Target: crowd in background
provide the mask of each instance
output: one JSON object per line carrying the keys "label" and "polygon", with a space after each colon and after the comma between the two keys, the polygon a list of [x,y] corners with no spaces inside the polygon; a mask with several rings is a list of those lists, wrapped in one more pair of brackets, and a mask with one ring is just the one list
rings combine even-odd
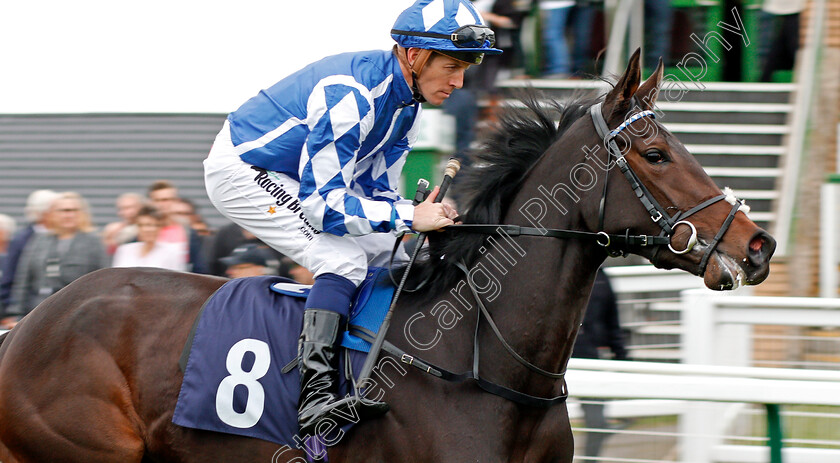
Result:
{"label": "crowd in background", "polygon": [[[481,68],[484,75],[478,88],[491,89],[497,77],[567,78],[578,79],[599,74],[606,42],[606,32],[609,28],[604,0],[473,0],[496,33],[498,47],[506,52],[497,59],[489,59]],[[757,12],[755,20],[757,33],[758,55],[756,66],[760,69],[760,81],[772,81],[774,71],[792,69],[794,56],[798,47],[800,14],[805,8],[806,0],[717,0],[727,12],[734,8],[741,11],[742,21],[752,22],[747,16],[752,10]],[[706,36],[708,7],[714,3],[698,2],[693,6],[674,7],[672,0],[644,0],[638,3],[643,9],[644,50],[643,63],[648,70],[653,69],[661,56],[667,66],[673,66],[686,53],[699,51],[691,37],[692,33],[700,37]],[[740,80],[741,56],[732,49],[732,57],[723,56],[724,61],[733,61],[730,67],[738,73],[728,80]],[[537,63],[526,63],[526,54],[534,55]]]}
{"label": "crowd in background", "polygon": [[[467,153],[475,138],[475,128],[483,120],[493,119],[492,111],[503,98],[497,83],[507,79],[531,78],[552,79],[590,79],[600,75],[606,44],[607,21],[603,0],[474,0],[474,4],[496,33],[496,46],[504,50],[502,55],[487,57],[481,66],[474,66],[467,70],[463,87],[444,102],[443,109],[455,118],[455,153],[464,166],[468,161]],[[800,16],[805,7],[805,0],[718,0],[724,3],[727,11],[734,7],[740,10],[747,4],[761,4],[757,16],[757,67],[761,82],[773,81],[775,71],[791,71],[798,48]],[[670,0],[643,0],[644,32],[643,65],[647,76],[662,58],[666,68],[676,66],[680,57],[697,50],[697,44],[690,39],[692,33],[704,37],[708,31],[704,31],[703,8],[674,8]],[[737,80],[743,79],[740,49],[734,47],[722,53],[724,80]],[[528,62],[526,55],[531,55],[533,62]],[[729,37],[740,42],[739,37]]]}
{"label": "crowd in background", "polygon": [[[100,231],[93,229],[87,200],[76,193],[39,190],[29,196],[25,209],[27,223],[18,225],[10,217],[0,214],[0,327],[8,326],[47,297],[77,278],[98,268],[147,266],[233,277],[253,272],[292,276],[292,272],[303,272],[288,259],[263,245],[252,235],[232,223],[215,231],[210,230],[191,201],[178,195],[177,187],[168,181],[157,181],[143,194],[128,192],[116,198],[116,211],[121,220],[109,224]],[[475,4],[496,32],[497,46],[505,50],[504,54],[468,70],[463,88],[444,104],[444,110],[456,116],[456,153],[463,158],[474,138],[474,129],[480,116],[478,101],[496,99],[496,84],[500,79],[518,77],[577,78],[597,73],[598,58],[603,49],[604,0],[474,0]],[[763,0],[760,17],[760,54],[763,81],[770,79],[775,69],[790,67],[797,47],[799,16],[805,1]],[[667,59],[672,53],[672,30],[678,27],[670,0],[643,0],[646,29],[645,62],[652,66],[661,55]],[[527,75],[524,49],[535,44],[522,43],[527,20],[539,23],[540,75]]]}
{"label": "crowd in background", "polygon": [[[285,276],[303,284],[313,284],[313,274],[265,244],[233,222],[212,231],[191,201],[180,196],[175,185],[162,179],[151,184],[145,193],[127,192],[114,199],[118,220],[98,230],[94,229],[87,200],[76,192],[32,191],[24,207],[26,223],[18,224],[10,217],[0,213],[0,329],[8,329],[45,299],[85,274],[107,267],[150,267],[238,278],[265,275]],[[478,100],[496,98],[496,82],[503,78],[532,77],[572,79],[598,74],[598,58],[603,48],[603,0],[478,0],[474,2],[497,33],[497,45],[506,51],[502,58],[468,69],[463,89],[447,100],[443,109],[456,116],[456,151],[461,157],[468,151],[479,116]],[[770,81],[774,70],[792,68],[799,34],[799,15],[805,2],[766,0],[760,18],[760,46],[761,80]],[[573,356],[602,359],[605,345],[611,352],[608,357],[627,360],[614,296],[604,273],[600,271]],[[670,57],[675,16],[668,0],[644,0],[646,37],[644,62],[651,66],[661,57]],[[599,456],[603,442],[617,425],[607,421],[602,401],[591,399],[583,402],[586,428],[606,430],[587,435],[585,456]],[[533,19],[535,10],[540,17],[541,65],[538,75],[528,75],[521,33],[528,18]]]}
{"label": "crowd in background", "polygon": [[[294,264],[287,258],[259,243],[254,236],[232,223],[212,232],[188,199],[179,196],[176,186],[166,181],[157,181],[143,194],[128,192],[116,198],[116,211],[121,220],[109,224],[99,231],[93,229],[87,200],[76,193],[41,190],[31,193],[25,208],[26,223],[19,226],[9,216],[0,215],[0,327],[7,326],[47,297],[80,276],[100,268],[146,266],[217,275],[239,274],[247,264],[260,268],[245,271],[291,276]],[[496,32],[497,46],[506,52],[469,69],[462,89],[445,102],[444,110],[456,116],[456,153],[466,162],[465,155],[474,139],[474,128],[480,119],[478,100],[493,101],[496,97],[496,83],[501,79],[518,77],[577,78],[597,74],[599,58],[604,48],[604,0],[474,0],[475,4]],[[760,16],[759,54],[762,80],[769,80],[776,69],[790,68],[797,48],[799,16],[804,7],[804,0],[763,0]],[[671,54],[673,30],[683,27],[674,20],[678,17],[669,0],[643,0],[646,28],[645,61],[650,67],[662,56],[667,60]],[[540,64],[537,76],[525,63],[528,36],[524,33],[528,21],[537,22],[539,34],[532,38],[538,42]],[[244,262],[226,263],[223,258],[234,257],[239,252]],[[254,244],[244,252],[241,246]]]}
{"label": "crowd in background", "polygon": [[94,229],[88,202],[79,193],[38,190],[29,193],[24,209],[26,224],[18,224],[9,216],[0,213],[0,329],[8,329],[45,299],[81,276],[105,267],[150,267],[238,278],[261,275],[280,275],[308,285],[312,283],[312,274],[276,251],[267,247],[248,232],[231,223],[215,231],[210,229],[191,201],[179,196],[176,185],[161,179],[149,185],[145,195],[128,191],[115,199],[115,207],[119,220],[108,224],[100,230]]}

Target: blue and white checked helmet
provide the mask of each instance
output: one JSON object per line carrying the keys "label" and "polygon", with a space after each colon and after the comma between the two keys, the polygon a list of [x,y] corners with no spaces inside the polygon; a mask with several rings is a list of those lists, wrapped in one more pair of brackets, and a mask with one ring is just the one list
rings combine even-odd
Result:
{"label": "blue and white checked helmet", "polygon": [[469,0],[419,0],[400,14],[391,31],[392,38],[403,48],[419,48],[451,53],[461,56],[472,56],[469,60],[475,64],[480,63],[484,53],[499,54],[502,50],[495,48],[495,35]]}

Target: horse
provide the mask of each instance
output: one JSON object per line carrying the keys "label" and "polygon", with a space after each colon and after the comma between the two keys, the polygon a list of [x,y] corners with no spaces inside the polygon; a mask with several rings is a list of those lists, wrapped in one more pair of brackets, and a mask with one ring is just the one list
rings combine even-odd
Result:
{"label": "horse", "polygon": [[[524,107],[504,114],[480,154],[473,173],[465,172],[460,184],[473,193],[458,226],[430,236],[427,257],[410,270],[409,285],[422,288],[401,294],[385,341],[405,353],[386,370],[379,377],[378,392],[392,407],[387,415],[358,424],[329,446],[329,462],[572,462],[573,438],[565,402],[566,386],[563,376],[597,269],[610,254],[635,253],[664,268],[678,268],[702,277],[707,287],[718,291],[765,280],[776,241],[746,216],[742,204],[715,184],[678,139],[655,120],[655,100],[663,77],[662,63],[648,79],[642,82],[638,50],[611,90],[603,97],[547,104],[535,96],[523,98]],[[3,338],[0,347],[0,459],[4,463],[57,462],[305,462],[305,451],[253,438],[184,428],[171,423],[183,375],[178,366],[179,356],[203,302],[227,279],[149,269],[105,269],[82,277],[42,303]],[[409,363],[428,371],[465,370],[472,373],[453,383],[408,367]]]}

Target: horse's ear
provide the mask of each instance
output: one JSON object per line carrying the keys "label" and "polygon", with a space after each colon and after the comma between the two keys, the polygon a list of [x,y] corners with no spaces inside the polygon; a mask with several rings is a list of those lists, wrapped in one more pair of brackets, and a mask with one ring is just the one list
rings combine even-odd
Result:
{"label": "horse's ear", "polygon": [[631,103],[631,99],[638,89],[641,79],[640,62],[640,50],[638,47],[629,60],[627,68],[615,86],[607,95],[604,100],[603,115],[608,122],[614,114],[622,117],[629,111]]}
{"label": "horse's ear", "polygon": [[640,105],[643,110],[652,110],[655,104],[659,91],[659,87],[664,75],[664,67],[663,60],[660,58],[657,66],[652,75],[644,82],[640,86],[635,96]]}

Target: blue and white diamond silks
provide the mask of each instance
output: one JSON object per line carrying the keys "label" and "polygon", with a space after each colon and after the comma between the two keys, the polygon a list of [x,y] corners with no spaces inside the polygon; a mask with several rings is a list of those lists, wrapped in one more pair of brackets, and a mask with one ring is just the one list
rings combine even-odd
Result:
{"label": "blue and white diamond silks", "polygon": [[263,91],[229,115],[231,139],[244,161],[267,170],[281,172],[300,182],[299,200],[308,220],[317,229],[337,235],[364,235],[372,232],[405,231],[410,228],[413,208],[396,194],[402,167],[408,152],[418,136],[420,108],[412,99],[412,93],[404,79],[396,58],[389,50],[336,55],[312,64]]}

